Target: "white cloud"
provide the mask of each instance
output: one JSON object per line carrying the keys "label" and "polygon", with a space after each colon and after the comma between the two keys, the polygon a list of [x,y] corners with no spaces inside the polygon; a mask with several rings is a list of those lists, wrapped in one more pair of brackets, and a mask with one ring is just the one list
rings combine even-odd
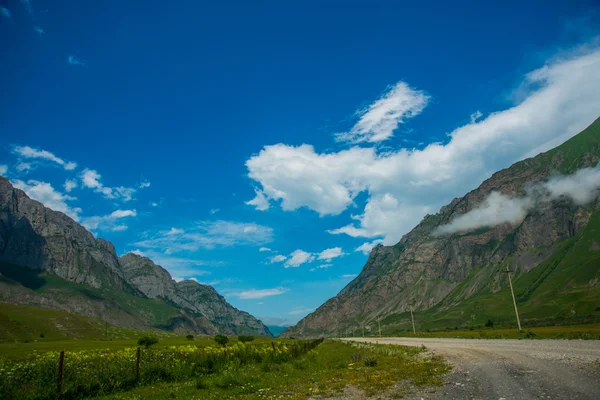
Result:
{"label": "white cloud", "polygon": [[245,204],[255,206],[256,210],[264,211],[270,208],[270,205],[268,200],[262,191],[258,190],[255,190],[256,195],[253,199],[246,202],[245,203]]}
{"label": "white cloud", "polygon": [[285,261],[287,258],[286,256],[282,255],[277,255],[270,257],[268,263],[273,264],[273,263],[277,263]]}
{"label": "white cloud", "polygon": [[308,271],[312,272],[316,271],[318,269],[327,269],[333,266],[331,265],[333,264],[322,264],[315,268],[312,268]]}
{"label": "white cloud", "polygon": [[202,248],[207,249],[211,249],[217,247],[228,247],[238,245],[261,245],[271,242],[273,238],[273,232],[272,228],[252,223],[244,223],[219,220],[220,221],[200,221],[192,224],[183,229],[179,229],[173,228],[169,231],[161,231],[136,243],[135,246],[146,249],[153,249],[164,253],[168,248],[171,253],[187,251],[188,252],[194,252]]}
{"label": "white cloud", "polygon": [[130,253],[132,253],[138,255],[142,257],[146,257],[145,253],[138,249],[133,249],[135,250],[131,250]]}
{"label": "white cloud", "polygon": [[216,209],[211,209],[210,212],[211,215],[213,215],[219,212],[221,210],[218,208],[214,208]]}
{"label": "white cloud", "polygon": [[407,119],[419,115],[428,103],[429,97],[421,91],[410,88],[405,82],[399,82],[394,85],[389,87],[385,93],[376,101],[365,109],[358,112],[360,119],[349,132],[335,134],[337,141],[354,143],[367,142],[378,142],[386,140],[392,137],[394,132],[398,127],[402,123]]}
{"label": "white cloud", "polygon": [[291,253],[288,259],[285,264],[285,268],[294,267],[292,268],[298,267],[303,264],[312,262],[316,258],[313,254],[306,252],[302,250],[298,249]]}
{"label": "white cloud", "polygon": [[8,170],[8,166],[6,165],[0,165],[0,175],[4,175],[6,174]]}
{"label": "white cloud", "polygon": [[341,247],[336,247],[334,248],[330,248],[322,251],[322,252],[318,254],[318,259],[321,260],[325,260],[329,261],[334,258],[340,257],[345,255],[345,253],[343,252]]}
{"label": "white cloud", "polygon": [[139,185],[139,188],[147,188],[151,186],[151,182],[150,182],[146,180],[142,181]]}
{"label": "white cloud", "polygon": [[168,231],[164,233],[167,235],[179,235],[184,233],[184,230],[182,229],[178,229],[173,227]]}
{"label": "white cloud", "polygon": [[382,240],[375,240],[371,242],[366,242],[359,246],[355,249],[355,253],[359,251],[366,255],[369,255],[372,249],[382,242]]}
{"label": "white cloud", "polygon": [[6,18],[11,19],[12,17],[11,11],[6,8],[1,6],[0,7],[0,15]]}
{"label": "white cloud", "polygon": [[470,119],[471,124],[472,124],[478,121],[483,115],[481,112],[482,111],[477,110],[477,111],[471,114]]}
{"label": "white cloud", "polygon": [[307,314],[315,310],[313,309],[315,308],[309,308],[299,307],[290,312],[289,311],[289,315],[300,315]]}
{"label": "white cloud", "polygon": [[86,63],[76,57],[72,55],[69,55],[67,61],[69,65],[78,66],[82,66],[82,67],[86,66]]}
{"label": "white cloud", "polygon": [[122,231],[128,228],[126,224],[120,223],[120,219],[137,216],[136,210],[122,210],[118,209],[107,215],[103,216],[94,216],[82,218],[81,223],[86,229],[91,230],[114,231]]}
{"label": "white cloud", "polygon": [[600,189],[600,166],[593,168],[584,168],[571,175],[563,176],[555,176],[546,181],[532,184],[527,188],[527,195],[523,197],[512,197],[494,191],[488,195],[481,205],[460,216],[454,218],[449,224],[438,227],[433,234],[438,235],[450,234],[457,232],[467,232],[483,227],[491,227],[505,223],[516,225],[523,221],[527,214],[541,202],[565,198],[569,199],[578,205],[584,205],[590,203],[598,196]]}
{"label": "white cloud", "polygon": [[25,162],[20,162],[15,166],[15,170],[19,171],[17,172],[22,172],[31,170],[33,169],[33,165],[31,163]]}
{"label": "white cloud", "polygon": [[64,186],[65,191],[68,193],[70,192],[77,187],[77,181],[75,180],[66,180],[63,186]]}
{"label": "white cloud", "polygon": [[265,247],[260,247],[259,250],[259,252],[272,252],[272,249]]}
{"label": "white cloud", "polygon": [[150,202],[150,204],[152,207],[156,207],[160,204],[157,202]]}
{"label": "white cloud", "polygon": [[61,193],[55,190],[50,183],[43,182],[35,180],[30,180],[26,183],[20,180],[16,180],[12,182],[14,186],[22,190],[31,198],[40,202],[45,206],[53,210],[62,212],[77,221],[79,220],[79,215],[81,212],[81,208],[69,206],[66,201],[76,200],[74,198]]}
{"label": "white cloud", "polygon": [[280,288],[264,289],[256,290],[258,289],[252,289],[232,294],[232,295],[241,299],[259,299],[272,296],[280,295],[285,293],[289,291],[289,290],[285,288],[279,287]]}
{"label": "white cloud", "polygon": [[595,48],[572,56],[550,60],[545,66],[526,75],[521,86],[522,101],[513,107],[489,114],[484,118],[457,128],[447,135],[447,143],[432,143],[422,149],[402,149],[390,151],[357,147],[329,153],[318,153],[311,145],[291,146],[280,144],[266,146],[246,162],[250,178],[261,185],[261,192],[266,201],[280,201],[281,208],[288,211],[306,207],[324,215],[336,215],[352,206],[357,195],[366,191],[369,199],[361,214],[353,217],[356,222],[331,233],[346,233],[356,237],[383,237],[385,244],[393,244],[420,221],[425,214],[436,212],[442,205],[474,188],[494,172],[526,157],[545,151],[578,133],[597,117],[600,106],[600,49]]}
{"label": "white cloud", "polygon": [[[12,152],[20,158],[38,160],[49,161],[57,164],[61,166],[66,170],[72,170],[76,168],[77,164],[73,162],[69,162],[62,159],[58,157],[49,151],[36,149],[29,146],[13,146]],[[30,169],[32,165],[28,164],[29,166],[25,169]],[[21,162],[22,165],[26,163]]]}
{"label": "white cloud", "polygon": [[[129,201],[133,200],[133,197],[137,191],[137,189],[133,187],[117,186],[119,187],[105,187],[101,181],[102,176],[97,171],[86,168],[79,175],[83,187],[89,188],[109,199],[119,199],[123,201]],[[150,186],[149,182],[145,181],[138,185],[138,188],[145,188]]]}
{"label": "white cloud", "polygon": [[344,274],[339,276],[342,278],[347,279],[355,278],[358,275],[356,274]]}

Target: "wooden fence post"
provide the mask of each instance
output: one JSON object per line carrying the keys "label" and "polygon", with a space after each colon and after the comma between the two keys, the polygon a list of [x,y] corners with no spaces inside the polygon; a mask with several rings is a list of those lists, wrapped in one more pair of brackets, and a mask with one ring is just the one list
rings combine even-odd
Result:
{"label": "wooden fence post", "polygon": [[275,352],[276,348],[276,347],[274,342],[272,342],[272,347]]}
{"label": "wooden fence post", "polygon": [[140,382],[140,364],[141,354],[141,350],[138,346],[137,350],[136,367],[136,384],[139,384]]}
{"label": "wooden fence post", "polygon": [[58,371],[57,386],[57,399],[61,400],[62,396],[62,387],[63,377],[64,357],[64,351],[61,351],[59,359]]}

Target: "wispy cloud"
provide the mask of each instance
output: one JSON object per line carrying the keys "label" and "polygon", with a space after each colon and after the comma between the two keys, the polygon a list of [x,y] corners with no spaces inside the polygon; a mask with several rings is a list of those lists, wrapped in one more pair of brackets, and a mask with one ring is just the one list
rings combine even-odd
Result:
{"label": "wispy cloud", "polygon": [[67,61],[69,65],[76,66],[85,67],[86,65],[87,64],[73,55],[69,55]]}
{"label": "wispy cloud", "polygon": [[259,252],[272,252],[272,249],[265,247],[261,247],[260,249],[259,247]]}
{"label": "wispy cloud", "polygon": [[269,264],[277,263],[285,261],[287,258],[286,256],[282,255],[275,255],[271,257],[270,257],[268,261]]}
{"label": "wispy cloud", "polygon": [[34,27],[35,32],[41,36],[43,36],[45,34],[45,30],[38,26]]}
{"label": "wispy cloud", "polygon": [[360,118],[354,127],[348,132],[336,134],[336,141],[353,143],[370,142],[378,142],[386,140],[392,137],[394,132],[398,127],[402,123],[407,119],[411,118],[421,113],[426,106],[430,97],[421,91],[413,89],[406,82],[399,82],[394,85],[389,87],[383,95],[376,101],[366,108],[357,112]]}
{"label": "wispy cloud", "polygon": [[89,230],[113,231],[113,232],[126,230],[129,227],[119,221],[125,218],[138,216],[136,210],[122,210],[118,209],[107,215],[86,217],[81,220],[82,225]]}
{"label": "wispy cloud", "polygon": [[471,231],[483,227],[491,227],[506,223],[515,225],[523,221],[529,212],[538,207],[541,203],[563,198],[569,199],[577,205],[584,205],[593,201],[600,192],[600,166],[593,168],[584,168],[571,175],[555,176],[544,182],[540,182],[529,185],[526,189],[527,195],[523,197],[516,197],[508,196],[498,192],[492,192],[485,199],[482,204],[470,211],[453,219],[451,223],[439,227],[434,231],[434,235],[440,235]]}
{"label": "wispy cloud", "polygon": [[230,294],[240,299],[259,299],[267,297],[280,295],[285,293],[290,290],[286,288],[280,287],[279,288],[265,289],[252,289]]}
{"label": "wispy cloud", "polygon": [[238,245],[259,245],[271,242],[273,238],[273,232],[272,228],[252,223],[245,223],[220,220],[218,221],[200,221],[183,228],[172,228],[167,231],[161,231],[154,234],[149,238],[136,242],[134,246],[146,249],[153,249],[164,252],[168,250],[171,254],[179,252],[193,252],[199,249],[211,249],[217,247],[228,247]]}
{"label": "wispy cloud", "polygon": [[8,166],[6,165],[0,165],[0,175],[5,176],[8,171]]}
{"label": "wispy cloud", "polygon": [[79,175],[82,187],[92,189],[96,192],[102,194],[105,198],[112,199],[119,199],[126,202],[133,200],[133,196],[138,192],[138,188],[145,188],[150,186],[149,182],[145,181],[140,184],[136,185],[138,187],[124,187],[126,186],[111,187],[105,186],[101,181],[102,176],[97,171],[86,168]]}
{"label": "wispy cloud", "polygon": [[366,255],[369,255],[372,249],[383,242],[383,240],[382,239],[378,239],[371,242],[366,242],[359,246],[355,249],[355,252],[359,252],[359,251]]}
{"label": "wispy cloud", "polygon": [[309,263],[315,260],[315,255],[312,254],[299,249],[291,253],[289,259],[285,263],[285,268],[291,268],[289,267],[295,268],[305,263]]}
{"label": "wispy cloud", "polygon": [[287,314],[292,315],[300,315],[307,314],[315,310],[312,308],[299,307],[291,311]]}
{"label": "wispy cloud", "polygon": [[66,180],[63,186],[65,190],[65,192],[69,193],[70,192],[74,189],[77,188],[77,181],[73,179],[72,180],[68,179],[69,180]]}
{"label": "wispy cloud", "polygon": [[12,14],[11,14],[10,10],[4,7],[0,6],[0,15],[5,18],[10,19],[12,18]]}
{"label": "wispy cloud", "polygon": [[31,2],[31,0],[20,0],[23,5],[28,13],[31,14],[33,13],[33,8]]}
{"label": "wispy cloud", "polygon": [[345,255],[345,253],[343,252],[341,247],[336,247],[334,248],[330,248],[325,250],[320,253],[319,253],[317,258],[320,260],[324,260],[329,261],[335,258],[340,257]]}
{"label": "wispy cloud", "polygon": [[[68,162],[63,159],[58,157],[52,153],[48,151],[34,148],[29,146],[13,146],[12,151],[19,159],[22,164],[25,164],[20,160],[26,159],[30,160],[43,161],[47,161],[58,165],[62,167],[66,170],[74,170],[78,165],[74,162]],[[29,165],[28,169],[32,168],[31,164],[27,164]]]}
{"label": "wispy cloud", "polygon": [[219,208],[215,208],[210,210],[210,214],[213,215],[219,212],[220,210]]}
{"label": "wispy cloud", "polygon": [[30,180],[26,183],[20,180],[15,180],[11,183],[17,188],[22,190],[31,198],[38,201],[47,207],[53,210],[62,212],[77,221],[80,219],[81,208],[71,206],[66,202],[75,200],[75,198],[61,193],[55,190],[50,183],[34,180]]}
{"label": "wispy cloud", "polygon": [[351,279],[356,277],[358,275],[356,274],[344,274],[339,276],[342,278],[345,279]]}

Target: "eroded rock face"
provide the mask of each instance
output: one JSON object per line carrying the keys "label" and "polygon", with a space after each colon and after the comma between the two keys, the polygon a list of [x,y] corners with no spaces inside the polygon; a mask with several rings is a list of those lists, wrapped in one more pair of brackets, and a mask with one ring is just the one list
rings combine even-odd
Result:
{"label": "eroded rock face", "polygon": [[[117,257],[113,244],[103,239],[97,239],[82,226],[65,214],[48,209],[39,202],[31,199],[22,191],[13,187],[7,179],[0,177],[0,263],[49,272],[58,276],[69,282],[87,285],[103,294],[79,292],[71,295],[68,301],[59,301],[59,292],[39,293],[17,285],[0,282],[0,301],[19,304],[40,306],[99,317],[117,325],[139,328],[157,327],[178,332],[191,332],[211,335],[216,333],[235,334],[240,333],[272,336],[267,328],[252,316],[233,307],[211,287],[198,284],[192,281],[176,283],[165,269],[153,263],[150,259],[133,254]],[[173,314],[167,321],[159,321],[150,308],[139,310],[113,297],[115,289],[136,297],[162,300],[172,308]]]}
{"label": "eroded rock face", "polygon": [[[488,195],[493,191],[512,196],[522,196],[531,183],[542,181],[557,172],[570,174],[578,169],[596,166],[600,158],[600,121],[597,120],[592,126],[556,149],[517,163],[506,169],[498,172],[464,197],[455,199],[436,214],[427,216],[395,246],[378,246],[373,249],[361,273],[339,293],[282,335],[286,337],[330,335],[391,314],[405,312],[411,302],[415,310],[425,310],[443,303],[450,293],[477,267],[494,266],[511,257],[512,269],[518,272],[530,271],[554,253],[554,243],[574,236],[585,228],[593,212],[600,211],[600,200],[584,207],[575,205],[566,198],[538,204],[518,226],[503,224],[470,232],[439,236],[434,235],[436,228],[449,223],[455,218],[481,205]],[[487,283],[475,280],[454,299],[469,297]]]}

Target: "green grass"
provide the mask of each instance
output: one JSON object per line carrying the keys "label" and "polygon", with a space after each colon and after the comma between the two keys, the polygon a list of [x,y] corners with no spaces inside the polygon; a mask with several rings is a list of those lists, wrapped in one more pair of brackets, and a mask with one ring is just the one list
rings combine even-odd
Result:
{"label": "green grass", "polygon": [[[169,398],[219,400],[223,399],[299,399],[328,397],[341,393],[348,384],[365,391],[367,395],[373,395],[386,393],[394,397],[402,397],[415,386],[434,386],[442,384],[442,376],[451,368],[439,357],[432,357],[419,348],[366,344],[350,344],[327,340],[314,350],[299,358],[278,364],[255,364],[234,368],[217,374],[202,376],[196,379],[178,383],[161,383],[99,398],[105,400],[163,399]],[[375,360],[376,366],[365,366],[365,360]]]}

